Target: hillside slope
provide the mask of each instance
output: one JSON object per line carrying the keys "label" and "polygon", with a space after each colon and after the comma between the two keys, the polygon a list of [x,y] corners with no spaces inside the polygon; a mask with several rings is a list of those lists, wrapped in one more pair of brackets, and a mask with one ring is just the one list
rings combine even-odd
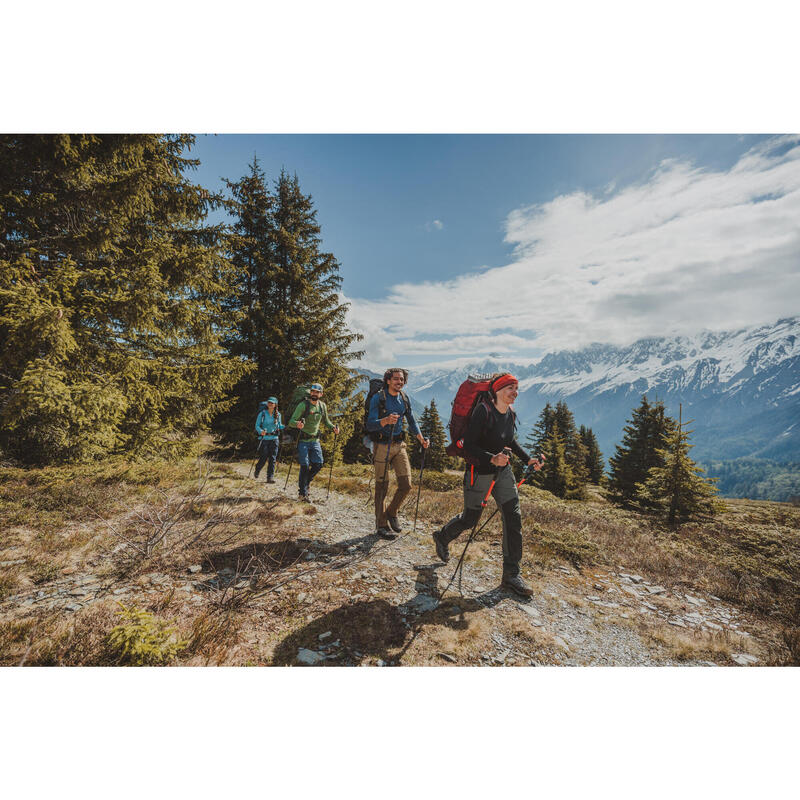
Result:
{"label": "hillside slope", "polygon": [[[181,640],[174,663],[278,665],[641,665],[778,663],[788,657],[782,638],[795,589],[785,576],[797,568],[799,511],[776,504],[743,507],[734,512],[769,527],[778,524],[793,548],[789,556],[775,553],[772,580],[785,585],[773,598],[752,574],[729,579],[721,566],[708,570],[685,541],[666,553],[656,538],[673,536],[610,507],[597,495],[592,503],[566,504],[524,489],[525,545],[524,571],[536,592],[528,603],[499,588],[501,558],[497,517],[469,550],[460,595],[456,581],[440,603],[437,597],[452,575],[462,544],[453,545],[451,562],[444,567],[435,557],[429,533],[458,507],[458,491],[423,490],[417,532],[411,531],[413,503],[405,508],[406,531],[394,543],[376,538],[364,469],[338,467],[329,500],[321,476],[314,487],[315,505],[299,504],[281,480],[270,486],[247,477],[250,463],[238,462],[197,467],[187,465],[182,473],[142,473],[135,484],[116,477],[87,478],[88,485],[114,486],[117,502],[95,513],[76,497],[63,501],[60,521],[42,510],[57,483],[50,479],[20,488],[23,471],[7,470],[2,482],[9,535],[0,551],[0,659],[3,664],[99,664],[131,662],[108,644],[108,634],[120,621],[121,606],[146,610],[175,629],[173,641]],[[602,548],[602,537],[615,538],[629,530],[628,545],[612,553],[620,562],[608,563],[612,545]],[[146,559],[135,549],[168,531]],[[709,528],[686,530],[687,541],[713,533]],[[86,487],[80,494],[101,503]]]}

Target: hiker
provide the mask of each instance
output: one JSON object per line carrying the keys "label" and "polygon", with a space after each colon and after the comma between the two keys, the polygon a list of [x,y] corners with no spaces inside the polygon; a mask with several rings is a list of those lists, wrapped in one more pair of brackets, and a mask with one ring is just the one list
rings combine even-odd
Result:
{"label": "hiker", "polygon": [[299,484],[299,499],[310,503],[309,487],[311,482],[323,465],[323,454],[319,439],[319,428],[321,423],[338,435],[340,428],[330,420],[325,403],[321,401],[323,386],[317,382],[309,386],[309,395],[297,404],[287,426],[300,431],[297,449],[298,461],[300,465]]}
{"label": "hiker", "polygon": [[281,421],[281,415],[278,409],[277,397],[271,396],[265,402],[261,404],[255,425],[256,432],[259,437],[258,451],[259,458],[255,468],[254,476],[257,480],[264,465],[268,460],[267,477],[267,483],[271,484],[276,483],[273,476],[278,452],[280,431],[285,427]]}
{"label": "hiker", "polygon": [[519,574],[522,551],[521,512],[515,479],[510,463],[511,452],[537,471],[542,466],[538,459],[529,457],[515,439],[515,416],[512,407],[518,393],[518,379],[509,373],[492,376],[485,398],[477,401],[471,413],[463,439],[463,448],[467,461],[464,478],[464,510],[433,534],[437,556],[446,563],[449,558],[448,545],[464,531],[475,527],[482,513],[482,503],[493,480],[497,480],[491,492],[501,512],[503,533],[502,543],[503,561],[503,573],[501,585],[525,597],[532,596],[532,590]]}
{"label": "hiker", "polygon": [[[397,538],[396,534],[403,531],[397,516],[401,504],[411,490],[411,469],[405,441],[404,418],[408,420],[410,430],[424,448],[428,449],[429,441],[421,433],[403,389],[409,372],[398,367],[385,371],[383,378],[383,388],[372,395],[366,423],[367,430],[374,443],[375,504],[376,534],[382,538],[391,540]],[[396,491],[389,505],[385,507],[385,500],[388,493],[388,469],[390,465],[394,471],[397,483]]]}

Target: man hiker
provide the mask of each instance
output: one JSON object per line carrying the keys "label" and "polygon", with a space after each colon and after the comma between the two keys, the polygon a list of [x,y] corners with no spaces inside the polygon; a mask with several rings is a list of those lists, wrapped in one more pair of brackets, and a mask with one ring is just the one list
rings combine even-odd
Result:
{"label": "man hiker", "polygon": [[288,423],[288,427],[294,427],[300,431],[297,449],[298,461],[300,465],[299,484],[299,499],[310,503],[309,488],[311,481],[323,466],[323,454],[319,439],[319,429],[321,423],[338,435],[339,427],[330,420],[325,403],[321,401],[323,386],[318,383],[312,383],[309,389],[308,399],[298,403]]}
{"label": "man hiker", "polygon": [[[402,530],[397,515],[401,504],[411,490],[411,469],[404,436],[404,417],[408,419],[409,429],[425,449],[429,446],[429,440],[424,438],[413,415],[410,404],[402,391],[408,372],[397,367],[384,372],[384,388],[372,396],[366,427],[374,442],[375,503],[376,532],[381,538],[392,539]],[[388,490],[388,466],[395,470],[397,486],[394,496],[388,506],[384,506]]]}
{"label": "man hiker", "polygon": [[280,431],[284,428],[278,408],[278,402],[276,397],[272,396],[266,400],[266,408],[262,403],[255,425],[256,434],[260,437],[258,446],[259,458],[255,468],[254,476],[257,480],[264,465],[268,460],[267,477],[267,484],[276,483],[273,476],[278,452]]}
{"label": "man hiker", "polygon": [[464,479],[464,508],[461,514],[454,517],[442,528],[433,533],[436,555],[446,563],[449,557],[448,545],[464,531],[472,529],[477,523],[482,513],[482,503],[493,481],[492,494],[501,512],[503,533],[502,543],[503,561],[502,586],[524,597],[530,597],[533,592],[520,575],[522,552],[521,513],[516,483],[510,463],[510,452],[538,471],[542,466],[538,459],[529,457],[515,439],[515,416],[511,407],[518,394],[518,381],[512,374],[504,373],[493,377],[488,390],[488,399],[477,402],[471,414],[463,442],[463,447],[468,459]]}

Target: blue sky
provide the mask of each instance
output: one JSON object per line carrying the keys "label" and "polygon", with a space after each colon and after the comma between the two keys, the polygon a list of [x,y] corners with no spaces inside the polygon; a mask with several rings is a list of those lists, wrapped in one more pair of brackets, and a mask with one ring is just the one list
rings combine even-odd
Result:
{"label": "blue sky", "polygon": [[[221,188],[221,176],[236,179],[245,173],[255,152],[270,180],[283,168],[298,175],[303,192],[312,194],[322,229],[323,246],[340,260],[344,297],[352,304],[351,324],[366,335],[368,366],[395,359],[413,365],[493,352],[525,361],[551,350],[579,347],[593,341],[627,342],[642,336],[756,323],[798,310],[786,297],[797,297],[797,232],[791,220],[800,199],[799,150],[795,139],[748,135],[233,135],[199,136],[192,154],[202,162],[194,178],[208,187]],[[754,289],[758,273],[769,278],[771,291]]]}

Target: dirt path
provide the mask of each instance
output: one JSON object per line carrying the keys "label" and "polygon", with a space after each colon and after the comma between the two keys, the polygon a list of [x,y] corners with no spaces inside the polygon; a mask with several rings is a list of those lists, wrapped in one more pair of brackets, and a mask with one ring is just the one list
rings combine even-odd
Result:
{"label": "dirt path", "polygon": [[[535,592],[528,602],[499,587],[502,557],[497,534],[487,533],[472,545],[463,569],[462,596],[455,581],[440,603],[438,595],[451,578],[467,535],[451,545],[451,561],[445,566],[436,558],[431,537],[432,525],[422,517],[413,532],[411,513],[400,521],[406,528],[395,542],[376,537],[373,514],[366,490],[359,496],[332,491],[326,500],[326,472],[312,487],[313,506],[298,503],[294,481],[283,491],[283,476],[274,484],[251,480],[249,462],[228,464],[234,471],[221,489],[225,503],[261,509],[279,508],[283,514],[271,523],[271,533],[291,555],[281,561],[269,592],[252,595],[240,616],[237,636],[211,660],[208,654],[183,663],[373,665],[747,665],[764,662],[765,650],[758,628],[735,608],[712,596],[680,594],[623,571],[594,568],[579,571],[567,565],[530,563],[524,571]],[[158,609],[166,617],[176,617],[188,631],[198,616],[210,610],[226,586],[247,593],[249,584],[238,571],[237,560],[265,544],[264,530],[257,522],[246,529],[241,546],[209,556],[202,565],[177,564],[127,581],[110,577],[102,556],[87,558],[80,569],[64,571],[57,580],[24,587],[0,603],[0,621],[56,614],[62,620],[110,601]],[[19,551],[15,547],[1,557],[14,559]],[[698,651],[715,661],[700,660]]]}
{"label": "dirt path", "polygon": [[[411,531],[413,516],[401,521],[405,529],[395,542],[387,542],[375,536],[374,517],[367,499],[332,492],[326,501],[324,483],[314,491],[316,515],[294,517],[290,523],[296,534],[326,547],[342,545],[362,559],[338,571],[344,580],[343,596],[351,602],[382,602],[398,611],[400,621],[413,638],[426,628],[439,626],[457,632],[472,629],[478,632],[472,637],[447,636],[433,637],[443,648],[433,654],[430,647],[420,647],[423,662],[478,664],[653,665],[709,665],[713,662],[675,657],[673,635],[663,645],[638,629],[661,628],[678,636],[736,637],[736,645],[750,637],[734,608],[712,598],[671,594],[664,588],[623,572],[586,571],[582,574],[568,566],[528,577],[536,592],[528,602],[499,587],[501,557],[499,542],[494,542],[487,557],[468,558],[463,571],[461,598],[456,580],[440,604],[437,596],[450,580],[467,535],[451,545],[451,561],[445,566],[436,558],[430,534],[433,528],[420,518],[416,532]],[[312,664],[331,657],[328,648],[306,648],[316,655],[302,654]],[[267,495],[283,493],[281,482],[264,488]],[[738,662],[756,663],[743,651]],[[404,654],[411,652],[406,638]]]}

